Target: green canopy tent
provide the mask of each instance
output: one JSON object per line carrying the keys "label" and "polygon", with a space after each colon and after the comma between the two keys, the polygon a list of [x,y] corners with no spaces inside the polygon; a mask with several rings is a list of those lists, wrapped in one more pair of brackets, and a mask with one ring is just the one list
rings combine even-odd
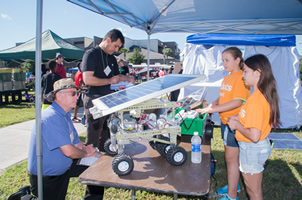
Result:
{"label": "green canopy tent", "polygon": [[[83,55],[85,51],[69,43],[53,32],[47,29],[42,35],[42,60],[49,60],[55,58],[57,52],[61,53],[65,58],[65,60],[81,60]],[[1,51],[0,52],[0,60],[5,61],[19,61],[30,60],[34,61],[35,59],[36,42],[36,38],[34,38],[20,45]]]}

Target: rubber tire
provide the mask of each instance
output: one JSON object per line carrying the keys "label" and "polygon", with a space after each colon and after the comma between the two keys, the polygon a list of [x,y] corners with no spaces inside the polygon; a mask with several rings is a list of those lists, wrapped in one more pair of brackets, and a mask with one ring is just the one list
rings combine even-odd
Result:
{"label": "rubber tire", "polygon": [[111,140],[109,137],[109,140],[108,138],[104,144],[104,149],[107,154],[111,156],[114,156],[118,154],[118,153],[111,150]]}
{"label": "rubber tire", "polygon": [[208,123],[207,125],[206,123],[205,130],[205,137],[206,139],[210,139],[213,138],[213,128],[212,124]]}
{"label": "rubber tire", "polygon": [[[133,171],[134,165],[133,159],[128,155],[124,153],[123,154],[119,154],[113,158],[112,163],[112,168],[115,173],[119,176],[124,176],[129,174]],[[120,164],[127,164],[128,166],[128,168],[124,170],[119,169],[120,166],[121,168]]]}
{"label": "rubber tire", "polygon": [[[169,163],[174,166],[179,166],[185,163],[187,159],[187,153],[184,148],[177,146],[173,146],[175,147],[171,147],[168,151],[166,155],[166,158]],[[178,161],[179,160],[175,160],[175,156],[179,156],[179,153],[182,154],[183,157]]]}
{"label": "rubber tire", "polygon": [[[155,143],[155,147],[159,154],[165,158],[166,158],[166,148],[170,145],[168,144],[157,142]],[[162,135],[159,135],[159,139],[165,140],[166,141],[170,141],[170,139],[169,138]]]}

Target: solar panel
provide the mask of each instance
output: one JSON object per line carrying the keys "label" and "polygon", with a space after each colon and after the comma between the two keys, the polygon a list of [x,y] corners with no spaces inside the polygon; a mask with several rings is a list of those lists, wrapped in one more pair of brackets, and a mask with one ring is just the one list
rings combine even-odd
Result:
{"label": "solar panel", "polygon": [[101,97],[92,101],[94,106],[91,111],[98,109],[100,116],[104,116],[136,104],[149,100],[149,99],[158,97],[162,95],[181,88],[203,80],[207,77],[203,75],[197,75],[175,74],[171,74],[163,77],[158,78],[126,89]]}
{"label": "solar panel", "polygon": [[302,140],[295,135],[291,133],[270,133],[268,137],[270,139],[274,142],[274,144],[273,148],[278,149],[287,149],[302,150]]}

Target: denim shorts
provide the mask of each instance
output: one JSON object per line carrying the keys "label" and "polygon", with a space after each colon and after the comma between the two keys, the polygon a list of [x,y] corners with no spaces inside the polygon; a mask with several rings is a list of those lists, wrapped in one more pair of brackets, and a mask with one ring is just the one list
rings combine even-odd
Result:
{"label": "denim shorts", "polygon": [[259,173],[263,171],[264,169],[264,165],[266,161],[270,156],[272,150],[271,145],[268,138],[267,138],[256,143],[237,142],[239,143],[240,150],[239,157],[239,167],[240,171],[246,174],[250,174],[252,175],[255,173]]}
{"label": "denim shorts", "polygon": [[224,145],[232,147],[236,147],[238,148],[239,146],[237,141],[235,137],[235,130],[230,129],[229,125],[223,124],[221,124],[221,132],[222,138],[224,141]]}

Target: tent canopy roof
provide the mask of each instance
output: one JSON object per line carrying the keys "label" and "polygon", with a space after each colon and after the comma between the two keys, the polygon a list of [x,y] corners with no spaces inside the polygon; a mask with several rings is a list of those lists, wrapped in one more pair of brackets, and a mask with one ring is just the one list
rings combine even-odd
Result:
{"label": "tent canopy roof", "polygon": [[66,0],[92,11],[133,27],[144,30],[149,34],[161,32],[177,32],[208,33],[247,34],[291,34],[298,35],[302,34],[302,0],[281,0],[277,1],[273,0],[255,0],[251,1],[247,0],[232,0],[228,1],[214,0],[209,1],[199,0],[143,0],[129,0],[125,1],[115,0],[108,1],[98,0],[93,1],[87,0]]}
{"label": "tent canopy roof", "polygon": [[[65,58],[67,60],[74,60],[81,59],[85,51],[69,43],[51,31],[47,29],[42,35],[42,59],[45,60],[54,59],[57,52],[61,53]],[[36,39],[34,38],[18,46],[7,49],[0,52],[0,60],[8,61],[9,60],[18,60],[16,61],[25,60],[35,60]]]}
{"label": "tent canopy roof", "polygon": [[296,46],[296,39],[295,35],[252,35],[230,34],[200,34],[196,33],[198,34],[189,35],[186,40],[187,43],[197,44],[208,45],[242,45],[263,46]]}

